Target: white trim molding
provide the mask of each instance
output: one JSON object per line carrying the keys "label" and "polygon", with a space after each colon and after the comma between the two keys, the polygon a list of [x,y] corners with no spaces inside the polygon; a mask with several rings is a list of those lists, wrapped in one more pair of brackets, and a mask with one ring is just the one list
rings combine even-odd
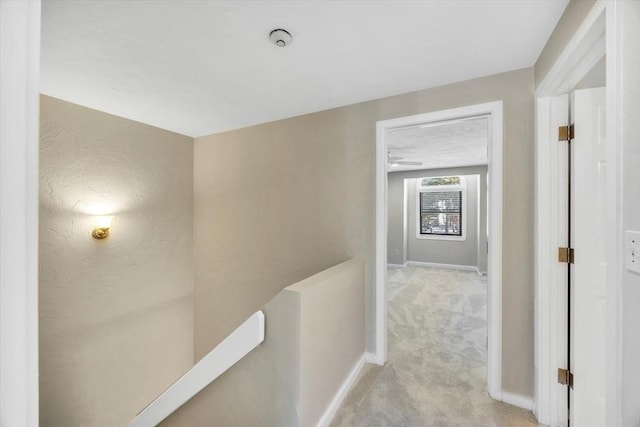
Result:
{"label": "white trim molding", "polygon": [[488,392],[495,400],[501,398],[502,382],[502,182],[503,150],[503,101],[493,102],[381,121],[376,123],[376,223],[375,294],[375,328],[376,340],[375,363],[383,365],[387,358],[387,311],[386,288],[387,248],[387,196],[388,192],[386,135],[389,130],[414,126],[420,124],[441,122],[481,116],[489,117],[491,133],[489,144],[488,190],[489,244],[488,283]]}
{"label": "white trim molding", "polygon": [[479,272],[478,268],[475,266],[464,265],[446,264],[426,262],[416,261],[407,261],[407,264],[413,266],[421,267],[438,268],[455,270]]}
{"label": "white trim molding", "polygon": [[606,47],[605,32],[606,34],[605,11],[608,2],[600,0],[594,6],[536,90],[536,97],[552,96],[570,92],[605,54]]}
{"label": "white trim molding", "polygon": [[451,269],[455,270],[468,271],[473,271],[477,273],[480,277],[487,277],[487,272],[481,272],[477,266],[464,265],[446,264],[426,262],[416,261],[407,261],[403,264],[394,264],[388,263],[387,266],[388,269],[402,269],[408,266],[426,267],[433,268]]}
{"label": "white trim molding", "polygon": [[[558,136],[552,129],[567,123],[558,123],[558,116],[568,117],[568,102],[560,103],[560,99],[543,98],[537,100],[537,160],[535,232],[535,302],[534,306],[535,318],[535,388],[536,404],[533,410],[541,424],[554,425],[550,420],[558,420],[560,408],[558,400],[557,374],[553,371],[559,367],[559,335],[556,331],[559,320],[558,306],[565,298],[566,288],[560,285],[560,279],[567,276],[560,273],[560,266],[553,259],[554,248],[566,245],[566,232],[560,233],[561,225],[559,221],[552,223],[550,219],[551,213],[559,210],[560,193],[565,187],[566,179],[560,184],[558,144],[548,143]],[[548,112],[544,116],[540,114],[541,110]],[[546,169],[546,173],[540,174],[541,169]],[[562,114],[558,109],[563,106]],[[543,139],[547,143],[540,143]]]}
{"label": "white trim molding", "polygon": [[388,263],[387,266],[388,269],[401,269],[405,268],[408,264],[408,261],[403,264],[396,264]]}
{"label": "white trim molding", "polygon": [[0,230],[0,425],[5,426],[35,427],[39,425],[38,364],[38,167],[40,40],[40,0],[26,1],[0,1]]}
{"label": "white trim molding", "polygon": [[377,358],[375,354],[373,353],[367,352],[366,354],[365,352],[365,357],[366,363],[375,364],[377,364]]}
{"label": "white trim molding", "polygon": [[534,401],[532,398],[512,393],[506,392],[502,392],[501,401],[508,404],[531,411],[534,407]]}
{"label": "white trim molding", "polygon": [[622,426],[625,421],[623,406],[623,353],[624,336],[623,309],[623,286],[622,277],[624,269],[622,265],[623,202],[623,136],[625,111],[622,104],[627,94],[623,83],[625,68],[623,64],[626,43],[638,44],[637,40],[625,39],[625,21],[629,15],[625,8],[630,7],[628,2],[606,2],[606,100],[607,168],[609,172],[607,179],[608,205],[617,207],[611,226],[613,238],[609,239],[606,250],[609,256],[606,263],[612,267],[607,269],[607,324],[606,328],[607,342],[606,363],[607,367],[606,398],[606,422],[608,426]]}
{"label": "white trim molding", "polygon": [[316,427],[328,427],[332,421],[341,405],[358,378],[360,373],[367,362],[369,362],[371,355],[365,352],[356,363],[325,411],[316,425]]}

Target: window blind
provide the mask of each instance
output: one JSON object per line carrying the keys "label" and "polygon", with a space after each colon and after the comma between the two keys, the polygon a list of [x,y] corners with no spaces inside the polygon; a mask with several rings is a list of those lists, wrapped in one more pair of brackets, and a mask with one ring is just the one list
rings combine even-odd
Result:
{"label": "window blind", "polygon": [[420,193],[420,234],[426,234],[447,235],[462,236],[462,191],[458,190],[452,191],[429,191]]}

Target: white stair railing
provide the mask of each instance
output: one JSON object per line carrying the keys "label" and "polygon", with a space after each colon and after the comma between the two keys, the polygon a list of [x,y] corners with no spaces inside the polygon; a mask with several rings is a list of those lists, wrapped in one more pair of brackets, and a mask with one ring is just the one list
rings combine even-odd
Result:
{"label": "white stair railing", "polygon": [[205,356],[186,373],[146,407],[129,423],[129,427],[151,427],[156,426],[231,367],[257,346],[263,342],[265,329],[264,315],[261,310],[254,314],[209,353]]}

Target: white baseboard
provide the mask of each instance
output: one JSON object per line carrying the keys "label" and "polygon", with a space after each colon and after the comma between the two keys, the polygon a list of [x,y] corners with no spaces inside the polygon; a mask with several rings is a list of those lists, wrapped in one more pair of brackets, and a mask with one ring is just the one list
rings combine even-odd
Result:
{"label": "white baseboard", "polygon": [[425,262],[413,261],[407,261],[407,264],[412,266],[427,267],[437,268],[450,269],[468,271],[472,271],[477,272],[478,270],[476,266],[461,265],[445,264]]}
{"label": "white baseboard", "polygon": [[[347,377],[332,400],[315,427],[328,427],[365,365],[367,363],[383,365],[376,354],[372,353],[364,353],[356,363]],[[511,405],[530,411],[534,409],[534,402],[532,398],[504,391],[490,397]]]}
{"label": "white baseboard", "polygon": [[386,363],[385,362],[380,356],[379,358],[377,354],[368,352],[369,353],[365,353],[365,359],[366,363],[374,364],[382,366]]}
{"label": "white baseboard", "polygon": [[479,271],[481,270],[477,267],[476,266],[476,271],[479,277],[485,277],[485,279],[488,275],[489,274],[485,271]]}
{"label": "white baseboard", "polygon": [[360,357],[332,400],[316,425],[316,427],[328,427],[330,424],[334,417],[351,388],[354,384],[366,362],[369,360],[370,353],[365,353]]}
{"label": "white baseboard", "polygon": [[531,411],[532,411],[534,407],[534,403],[532,398],[527,397],[520,395],[502,391],[500,400],[505,403]]}
{"label": "white baseboard", "polygon": [[387,268],[392,269],[400,269],[405,268],[408,264],[408,262],[403,263],[405,264],[395,264],[389,263],[387,264]]}

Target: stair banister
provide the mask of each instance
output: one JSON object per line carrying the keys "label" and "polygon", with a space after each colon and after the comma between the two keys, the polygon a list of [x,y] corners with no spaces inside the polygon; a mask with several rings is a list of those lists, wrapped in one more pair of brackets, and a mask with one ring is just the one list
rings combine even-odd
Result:
{"label": "stair banister", "polygon": [[217,346],[197,363],[186,373],[149,404],[129,423],[129,427],[151,427],[156,426],[231,367],[257,346],[264,341],[265,327],[264,315],[262,311],[258,311],[249,318]]}

